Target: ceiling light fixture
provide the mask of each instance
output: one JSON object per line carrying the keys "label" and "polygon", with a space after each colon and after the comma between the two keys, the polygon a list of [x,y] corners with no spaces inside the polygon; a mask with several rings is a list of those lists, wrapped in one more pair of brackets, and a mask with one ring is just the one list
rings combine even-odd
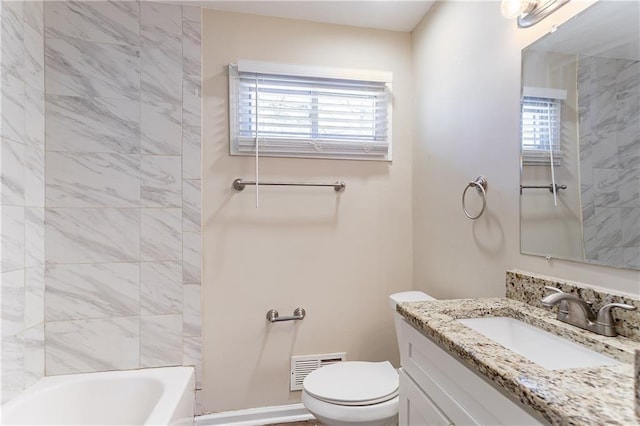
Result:
{"label": "ceiling light fixture", "polygon": [[534,25],[570,1],[571,0],[502,0],[501,5],[501,12],[504,17],[508,19],[512,19],[517,18],[518,28],[526,28]]}

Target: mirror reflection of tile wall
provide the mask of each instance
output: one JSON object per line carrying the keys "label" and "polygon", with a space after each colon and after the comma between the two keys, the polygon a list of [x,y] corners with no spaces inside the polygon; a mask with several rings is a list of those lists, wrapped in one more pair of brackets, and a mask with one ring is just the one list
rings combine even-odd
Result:
{"label": "mirror reflection of tile wall", "polygon": [[640,264],[640,167],[640,111],[638,107],[640,96],[640,61],[599,57],[584,57],[579,59],[578,70],[578,90],[580,165],[585,259],[615,265],[625,265],[638,268]]}

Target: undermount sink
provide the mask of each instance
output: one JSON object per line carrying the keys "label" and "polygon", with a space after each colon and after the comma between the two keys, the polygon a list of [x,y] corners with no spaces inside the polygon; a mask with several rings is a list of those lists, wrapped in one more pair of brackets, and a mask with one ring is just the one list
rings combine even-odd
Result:
{"label": "undermount sink", "polygon": [[558,370],[574,368],[582,368],[621,364],[619,361],[541,329],[510,317],[483,317],[479,318],[458,319],[459,322],[512,351],[549,370]]}

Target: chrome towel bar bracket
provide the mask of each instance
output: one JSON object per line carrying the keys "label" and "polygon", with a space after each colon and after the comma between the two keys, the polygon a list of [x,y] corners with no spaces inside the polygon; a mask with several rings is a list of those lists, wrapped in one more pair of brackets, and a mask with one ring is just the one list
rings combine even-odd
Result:
{"label": "chrome towel bar bracket", "polygon": [[[474,180],[469,182],[465,188],[462,195],[462,205],[464,213],[467,218],[474,220],[479,218],[484,212],[486,208],[486,192],[488,189],[488,183],[487,179],[483,176],[479,176]],[[469,213],[466,207],[465,197],[467,190],[471,187],[475,187],[477,192],[482,198],[482,207],[480,211],[477,215],[473,216]]]}
{"label": "chrome towel bar bracket", "polygon": [[301,320],[305,318],[306,312],[303,308],[298,307],[294,311],[292,316],[286,316],[280,317],[278,311],[273,309],[269,310],[266,315],[266,318],[270,323],[286,321]]}
{"label": "chrome towel bar bracket", "polygon": [[[345,189],[346,185],[344,181],[339,180],[333,183],[316,183],[294,182],[274,182],[262,181],[258,182],[258,185],[263,186],[296,186],[319,187],[332,187],[337,192],[343,191]],[[256,181],[249,181],[238,178],[233,181],[232,186],[234,190],[240,191],[244,190],[247,185],[256,185]]]}

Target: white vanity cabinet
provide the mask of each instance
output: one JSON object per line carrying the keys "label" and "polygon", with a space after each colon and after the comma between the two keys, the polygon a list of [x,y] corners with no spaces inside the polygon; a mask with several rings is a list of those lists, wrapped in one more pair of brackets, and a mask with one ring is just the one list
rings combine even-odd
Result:
{"label": "white vanity cabinet", "polygon": [[521,406],[511,400],[405,321],[401,324],[401,356],[399,426],[453,425],[538,425],[543,423],[531,415]]}

